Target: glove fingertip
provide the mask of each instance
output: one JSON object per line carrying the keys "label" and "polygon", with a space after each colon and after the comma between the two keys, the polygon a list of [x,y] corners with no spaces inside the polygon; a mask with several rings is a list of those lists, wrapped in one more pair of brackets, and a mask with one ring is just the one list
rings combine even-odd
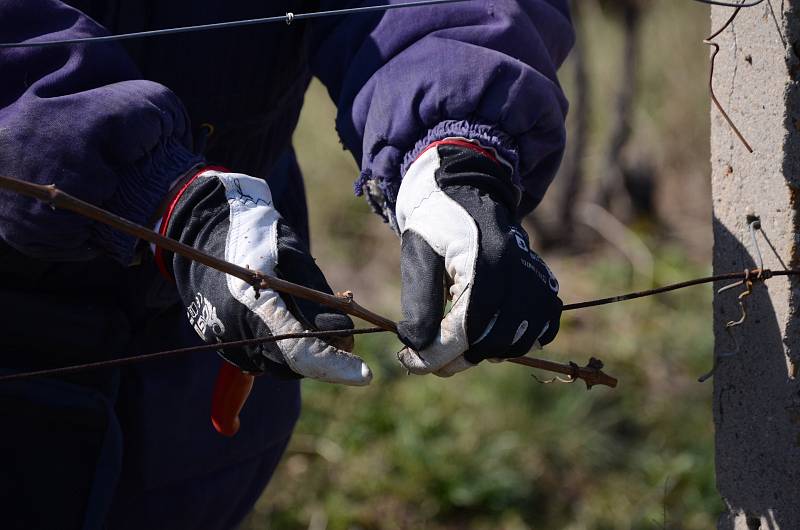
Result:
{"label": "glove fingertip", "polygon": [[366,386],[372,381],[372,372],[367,364],[359,357],[330,345],[319,339],[301,339],[292,348],[285,352],[285,358],[293,370],[313,379],[352,386]]}
{"label": "glove fingertip", "polygon": [[363,384],[359,386],[364,386],[369,385],[373,378],[373,374],[371,370],[368,365],[364,362],[362,362],[361,372],[362,380]]}
{"label": "glove fingertip", "polygon": [[327,312],[317,314],[314,319],[314,326],[321,331],[332,331],[342,329],[353,329],[354,325],[353,321],[347,314]]}
{"label": "glove fingertip", "polygon": [[370,384],[373,378],[373,373],[367,364],[359,358],[354,356],[360,363],[361,365],[352,370],[347,370],[341,373],[330,376],[330,381],[350,386],[366,386]]}
{"label": "glove fingertip", "polygon": [[423,375],[431,373],[431,369],[427,363],[411,348],[405,348],[396,354],[400,363],[411,373],[417,375]]}
{"label": "glove fingertip", "polygon": [[549,322],[549,326],[546,332],[540,337],[538,341],[541,346],[544,346],[552,342],[556,337],[559,331],[560,325],[560,318],[555,318]]}
{"label": "glove fingertip", "polygon": [[421,319],[419,320],[404,320],[399,322],[397,328],[398,336],[402,343],[412,349],[418,351],[423,349],[430,345],[438,335],[440,328],[440,321],[429,319]]}

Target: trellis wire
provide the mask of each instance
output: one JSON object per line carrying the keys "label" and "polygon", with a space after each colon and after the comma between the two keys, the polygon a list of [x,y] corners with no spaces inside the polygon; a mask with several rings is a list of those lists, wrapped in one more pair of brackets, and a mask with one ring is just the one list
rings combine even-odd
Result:
{"label": "trellis wire", "polygon": [[[83,364],[0,376],[0,383],[45,376],[62,375],[96,369],[122,366],[134,363],[205,351],[221,350],[297,338],[320,338],[388,332],[389,330],[377,327],[348,329],[324,331],[312,331],[233,341],[182,348]],[[775,276],[800,276],[800,270],[791,269],[774,271],[767,269],[747,269],[741,272],[728,273],[693,279],[646,290],[610,297],[563,305],[563,311],[569,311],[612,304],[635,299],[652,296],[699,285],[731,280],[756,280],[765,281]]]}
{"label": "trellis wire", "polygon": [[[47,41],[0,43],[0,49],[27,47],[42,47],[75,44],[109,42],[195,32],[282,22],[290,24],[294,21],[328,16],[360,14],[397,9],[469,1],[465,0],[421,0],[414,2],[371,6],[296,14],[290,12],[279,16],[143,31],[124,34]],[[93,369],[118,366],[139,362],[197,352],[247,346],[293,338],[314,337],[320,338],[391,331],[376,327],[372,328],[304,332],[183,348],[71,366],[0,376],[0,382],[51,375],[61,375]],[[653,289],[589,301],[566,304],[562,310],[567,311],[610,304],[659,294],[698,285],[724,280],[740,279],[746,281],[754,271],[745,270],[744,272],[730,273],[694,279]],[[740,9],[757,6],[765,0],[742,1],[737,3],[712,0],[692,0],[699,3],[716,6],[737,8],[733,15],[724,26],[703,42],[719,48],[711,40],[729,26]],[[800,270],[773,271],[758,269],[758,279],[763,281],[773,276],[800,275]],[[743,137],[714,96],[713,85],[709,82],[712,100],[745,145],[752,151]],[[713,80],[713,55],[710,79]]]}
{"label": "trellis wire", "polygon": [[284,22],[290,25],[295,21],[332,16],[339,16],[372,13],[398,9],[470,1],[468,0],[421,0],[413,2],[366,6],[351,8],[303,13],[293,13],[289,12],[284,15],[232,21],[151,30],[127,33],[123,34],[44,41],[22,42],[0,43],[0,49],[6,48],[41,47],[76,44],[100,43],[171,35],[194,32],[206,31],[266,24]]}
{"label": "trellis wire", "polygon": [[[332,16],[339,16],[372,13],[404,8],[418,7],[441,4],[464,2],[471,0],[419,0],[419,1],[395,4],[376,5],[305,13],[296,13],[288,12],[283,15],[231,21],[148,30],[122,34],[72,38],[49,41],[17,42],[0,43],[0,49],[44,47],[75,44],[103,43],[135,39],[156,37],[204,31],[209,31],[283,22],[290,25],[295,21]],[[714,0],[692,0],[699,3],[716,6],[739,8],[753,7],[762,4],[764,0],[743,1],[739,3]]]}

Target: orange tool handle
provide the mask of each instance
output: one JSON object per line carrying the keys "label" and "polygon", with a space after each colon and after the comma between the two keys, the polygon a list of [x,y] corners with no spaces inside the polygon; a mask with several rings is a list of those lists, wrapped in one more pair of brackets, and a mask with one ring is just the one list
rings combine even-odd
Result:
{"label": "orange tool handle", "polygon": [[240,425],[239,415],[253,387],[254,376],[243,372],[237,367],[227,362],[223,362],[218,373],[212,397],[211,414],[211,421],[216,431],[225,436],[232,437],[238,432]]}

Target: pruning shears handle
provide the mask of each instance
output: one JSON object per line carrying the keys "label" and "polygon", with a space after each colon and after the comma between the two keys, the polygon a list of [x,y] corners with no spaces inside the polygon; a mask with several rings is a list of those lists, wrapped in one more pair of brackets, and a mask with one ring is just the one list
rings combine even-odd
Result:
{"label": "pruning shears handle", "polygon": [[227,362],[223,362],[218,373],[212,397],[211,414],[211,422],[217,432],[225,436],[232,437],[238,432],[240,425],[239,415],[253,387],[254,376],[243,372],[237,367]]}

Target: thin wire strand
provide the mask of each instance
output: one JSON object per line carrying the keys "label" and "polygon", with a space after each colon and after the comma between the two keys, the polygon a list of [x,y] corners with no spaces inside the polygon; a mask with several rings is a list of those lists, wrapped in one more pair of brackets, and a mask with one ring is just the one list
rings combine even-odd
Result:
{"label": "thin wire strand", "polygon": [[[0,43],[0,49],[43,47],[63,45],[111,42],[142,38],[147,38],[195,32],[216,30],[267,24],[281,22],[291,25],[294,21],[332,16],[360,14],[431,5],[464,2],[470,0],[421,0],[414,2],[360,7],[304,13],[298,13],[288,12],[284,15],[205,24],[158,29],[120,34],[45,41]],[[692,0],[698,3],[715,6],[738,8],[745,8],[754,7],[760,4],[765,0],[744,1],[740,3],[714,0]]]}
{"label": "thin wire strand", "polygon": [[763,270],[763,258],[757,238],[756,234],[756,230],[760,230],[761,225],[760,220],[755,220],[749,223],[749,228],[750,234],[757,260],[756,262],[758,270]]}
{"label": "thin wire strand", "polygon": [[12,374],[0,376],[0,383],[47,376],[68,374],[103,368],[117,367],[135,363],[159,359],[192,353],[214,350],[221,350],[280,341],[288,339],[338,337],[345,335],[356,335],[383,332],[388,331],[377,327],[352,329],[324,331],[312,331],[279,335],[268,337],[264,337],[189,347],[131,356],[114,359],[56,368]]}
{"label": "thin wire strand", "polygon": [[[265,343],[294,338],[319,338],[387,332],[388,330],[379,327],[297,333],[189,347],[84,364],[0,376],[0,383],[37,377],[68,374],[94,369],[114,367],[140,362],[197,352],[232,348]],[[746,270],[742,272],[729,273],[694,279],[648,290],[564,305],[562,311],[568,311],[611,304],[651,296],[699,285],[721,281],[754,279],[762,282],[776,276],[800,276],[800,270],[787,270],[773,271],[766,269],[761,271],[757,270]]]}
{"label": "thin wire strand", "polygon": [[714,48],[710,60],[710,64],[708,86],[711,100],[728,124],[731,129],[743,144],[749,153],[753,153],[753,148],[749,143],[730,117],[715,94],[714,87],[714,77],[716,58],[720,50],[720,46],[713,40],[729,27],[734,21],[740,12],[743,6],[737,6],[733,13],[722,26],[702,42]]}
{"label": "thin wire strand", "polygon": [[43,47],[76,44],[100,43],[187,33],[267,24],[281,22],[291,24],[296,21],[332,16],[337,16],[372,13],[404,8],[408,8],[442,4],[463,2],[471,0],[419,0],[419,1],[395,4],[379,5],[303,13],[286,13],[285,15],[196,25],[150,30],[122,34],[43,41],[0,43],[0,49],[11,48],[22,48]]}
{"label": "thin wire strand", "polygon": [[696,2],[708,5],[724,7],[739,8],[743,8],[754,7],[764,2],[764,0],[755,0],[748,2],[744,1],[739,3],[714,0],[693,0]]}
{"label": "thin wire strand", "polygon": [[[663,286],[649,290],[634,292],[616,296],[581,302],[564,305],[562,311],[568,311],[611,304],[634,299],[651,296],[703,284],[729,280],[740,280],[746,278],[746,272],[735,272],[699,278],[677,283]],[[767,279],[772,276],[779,276],[800,275],[800,270],[774,271],[769,271],[765,270],[763,279]]]}

